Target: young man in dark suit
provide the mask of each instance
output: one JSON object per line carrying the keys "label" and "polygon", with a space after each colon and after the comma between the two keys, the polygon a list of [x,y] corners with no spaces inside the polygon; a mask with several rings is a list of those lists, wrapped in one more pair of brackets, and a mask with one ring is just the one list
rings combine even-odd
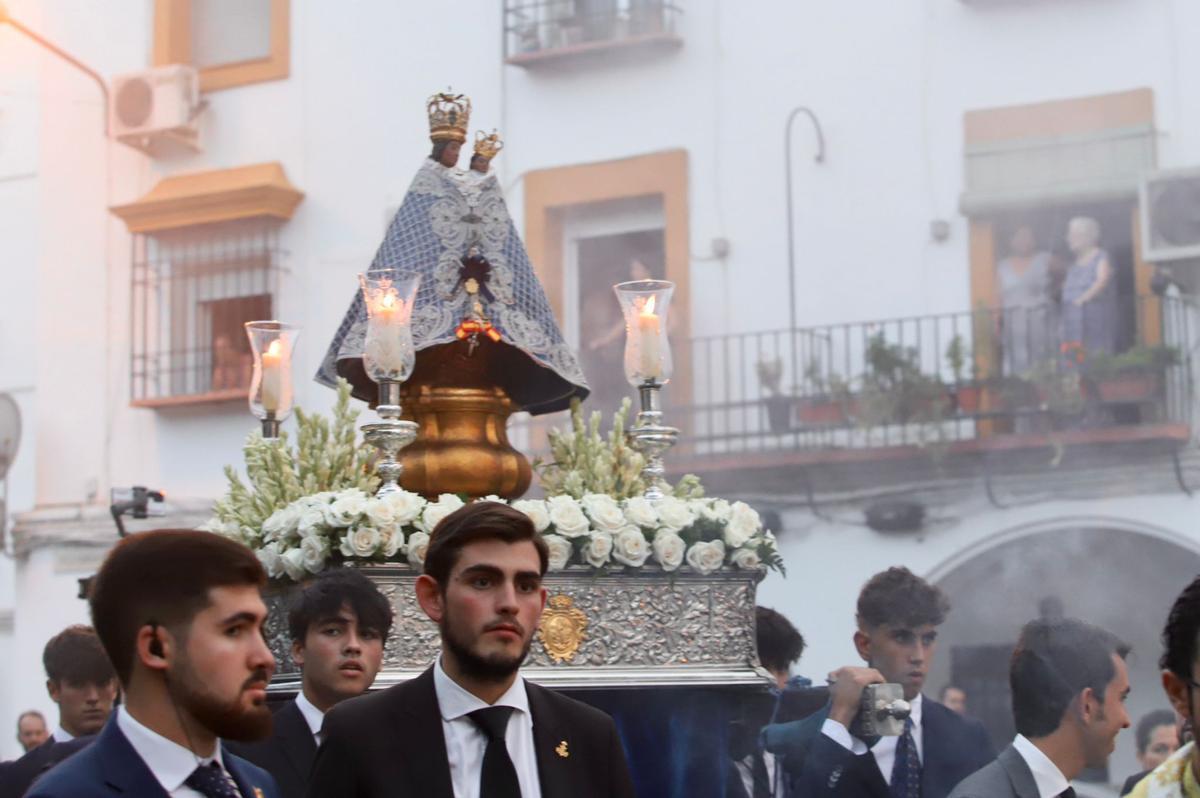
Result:
{"label": "young man in dark suit", "polygon": [[297,591],[288,615],[293,661],[301,668],[302,686],[298,695],[274,714],[274,730],[270,738],[259,743],[230,744],[230,750],[268,771],[277,780],[282,798],[303,798],[319,743],[324,717],[337,703],[368,691],[381,666],[384,646],[393,621],[392,607],[373,582],[355,568],[328,569]]}
{"label": "young man in dark suit", "polygon": [[48,641],[43,652],[43,663],[47,676],[47,691],[59,709],[59,724],[44,742],[14,762],[0,768],[0,798],[20,798],[37,777],[78,747],[63,748],[76,739],[89,739],[101,729],[110,716],[117,693],[117,677],[99,640],[91,626],[73,625],[60,632]]}
{"label": "young man in dark suit", "polygon": [[[785,765],[792,779],[793,793],[812,798],[842,796],[857,798],[945,798],[957,782],[995,758],[986,730],[978,721],[963,717],[921,693],[937,645],[937,629],[944,621],[950,606],[943,592],[902,567],[893,567],[872,577],[859,594],[854,644],[868,667],[845,666],[830,674],[830,701],[822,711],[806,719],[768,728],[764,735],[768,750],[785,757]],[[863,689],[871,683],[899,683],[913,710],[902,735],[864,741],[854,734]]]}
{"label": "young man in dark suit", "polygon": [[517,672],[529,650],[547,595],[541,583],[549,562],[547,548],[526,515],[498,502],[475,502],[447,516],[432,532],[422,575],[416,582],[417,600],[426,614],[439,625],[443,650],[437,662],[422,675],[406,683],[341,703],[329,713],[307,795],[315,798],[633,798],[633,788],[621,743],[612,720],[604,713],[525,681]]}
{"label": "young man in dark suit", "polygon": [[34,784],[26,798],[107,798],[118,795],[151,798],[182,796],[212,798],[279,798],[274,781],[268,773],[223,750],[220,739],[258,740],[271,732],[271,715],[266,703],[266,688],[275,664],[261,632],[267,612],[259,592],[267,577],[255,555],[245,546],[211,533],[186,530],[159,530],[125,537],[109,552],[91,587],[90,604],[93,624],[124,689],[125,700],[92,744],[54,768]]}
{"label": "young man in dark suit", "polygon": [[1117,733],[1130,725],[1124,703],[1130,687],[1124,659],[1130,648],[1106,631],[1071,618],[1033,620],[1024,627],[1009,667],[1016,738],[993,762],[964,780],[953,791],[950,798],[1075,798],[1069,782],[1087,768],[1102,767],[1112,753]]}

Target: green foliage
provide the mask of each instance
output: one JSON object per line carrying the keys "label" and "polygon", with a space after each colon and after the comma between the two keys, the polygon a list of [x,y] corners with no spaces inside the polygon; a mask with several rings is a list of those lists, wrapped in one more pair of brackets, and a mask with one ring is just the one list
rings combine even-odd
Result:
{"label": "green foliage", "polygon": [[[619,500],[644,494],[645,484],[641,477],[644,459],[640,453],[630,447],[626,438],[625,428],[632,401],[626,397],[613,417],[611,429],[606,437],[601,434],[602,417],[600,411],[593,411],[585,424],[581,402],[573,398],[570,408],[571,427],[548,432],[552,460],[547,462],[538,457],[532,465],[547,497],[566,494],[578,500],[588,493],[606,494]],[[704,495],[697,476],[688,475],[682,478],[674,490],[679,498],[698,498]]]}
{"label": "green foliage", "polygon": [[1160,372],[1169,367],[1179,365],[1180,361],[1180,352],[1176,347],[1164,346],[1137,345],[1120,354],[1113,354],[1102,352],[1085,357],[1083,368],[1085,376],[1095,379],[1102,379],[1131,374],[1144,374]]}
{"label": "green foliage", "polygon": [[355,424],[359,411],[350,407],[350,384],[339,378],[332,421],[319,414],[310,414],[296,408],[297,447],[290,447],[288,434],[283,431],[277,440],[264,439],[257,430],[248,437],[243,448],[247,485],[233,466],[227,465],[224,470],[229,483],[227,493],[214,505],[214,517],[229,529],[236,525],[242,539],[249,543],[259,541],[263,522],[275,511],[304,496],[322,492],[358,488],[372,494],[378,486],[378,478],[373,473],[371,448],[357,443]]}
{"label": "green foliage", "polygon": [[918,354],[915,349],[887,343],[882,334],[878,333],[869,338],[866,355],[867,372],[862,376],[861,420],[869,425],[916,423],[921,424],[935,424],[944,418],[947,402],[946,389],[940,379],[924,374],[919,367]]}

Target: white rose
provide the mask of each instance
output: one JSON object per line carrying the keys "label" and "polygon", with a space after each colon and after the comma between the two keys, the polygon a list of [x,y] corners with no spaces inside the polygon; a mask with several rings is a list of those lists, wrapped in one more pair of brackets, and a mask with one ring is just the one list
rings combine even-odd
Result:
{"label": "white rose", "polygon": [[391,526],[397,522],[393,505],[385,499],[376,498],[372,497],[367,501],[364,513],[367,519],[378,529]]}
{"label": "white rose", "polygon": [[302,564],[307,571],[314,574],[318,573],[324,568],[329,552],[329,543],[322,538],[314,537],[306,537],[301,540],[299,550],[302,554]]}
{"label": "white rose", "polygon": [[596,532],[591,534],[584,550],[585,561],[594,568],[599,568],[608,563],[613,549],[613,540],[611,534],[604,532]]}
{"label": "white rose", "polygon": [[331,504],[324,506],[326,518],[329,525],[339,527],[348,527],[357,522],[367,507],[367,497],[363,492],[356,490],[342,492]]}
{"label": "white rose", "polygon": [[629,522],[638,526],[652,529],[658,526],[659,519],[658,514],[652,502],[640,496],[628,499],[625,503],[624,512]]}
{"label": "white rose", "polygon": [[407,545],[407,558],[409,563],[415,568],[419,570],[423,569],[426,554],[430,538],[428,533],[422,531],[418,531],[410,534]]}
{"label": "white rose", "polygon": [[327,527],[327,519],[323,508],[319,505],[310,505],[300,509],[297,518],[297,529],[302,539],[312,536],[322,535]]}
{"label": "white rose", "polygon": [[284,570],[288,577],[295,581],[301,581],[307,573],[304,564],[304,552],[299,548],[292,548],[282,553],[281,558],[281,562]]}
{"label": "white rose", "polygon": [[348,530],[341,541],[340,552],[347,557],[369,557],[375,554],[381,542],[379,531],[373,527],[366,525],[359,525]]}
{"label": "white rose", "polygon": [[427,504],[422,513],[421,518],[417,525],[421,531],[431,533],[440,521],[453,512],[461,508],[464,503],[455,494],[441,494],[436,502]]}
{"label": "white rose", "polygon": [[731,512],[731,506],[729,502],[723,499],[705,500],[697,500],[702,504],[701,515],[707,519],[722,522],[728,522]]}
{"label": "white rose", "polygon": [[537,532],[542,533],[549,527],[550,523],[546,502],[542,500],[520,500],[513,503],[512,507],[525,514],[530,518]]}
{"label": "white rose", "polygon": [[396,525],[384,527],[379,530],[380,538],[380,551],[385,557],[390,559],[395,556],[397,552],[403,549],[403,534]]}
{"label": "white rose", "polygon": [[659,517],[659,522],[662,528],[670,529],[677,532],[691,526],[695,521],[695,517],[685,501],[672,497],[665,497],[658,502],[656,507]]}
{"label": "white rose", "polygon": [[272,542],[267,544],[255,552],[257,557],[271,579],[280,578],[284,573],[283,562],[279,550],[279,543]]}
{"label": "white rose", "polygon": [[578,503],[572,497],[565,495],[558,495],[547,500],[547,508],[550,521],[555,527],[556,533],[569,538],[581,537],[589,532],[589,522]]}
{"label": "white rose", "polygon": [[655,536],[652,547],[655,559],[666,572],[674,571],[682,565],[687,547],[685,541],[675,532],[668,530],[660,530]]}
{"label": "white rose", "polygon": [[396,523],[400,525],[412,524],[420,515],[427,503],[424,498],[418,494],[402,490],[395,493],[389,494],[385,499],[392,507],[393,516]]}
{"label": "white rose", "polygon": [[737,548],[744,545],[761,530],[761,523],[758,513],[748,505],[742,502],[735,502],[731,507],[730,517],[723,531],[723,537],[726,544],[731,548]]}
{"label": "white rose", "polygon": [[724,563],[725,549],[723,542],[719,540],[707,542],[697,542],[690,547],[686,556],[687,563],[700,574],[706,575],[720,569]]}
{"label": "white rose", "polygon": [[292,506],[290,505],[272,513],[262,524],[262,539],[268,542],[283,539],[286,535],[295,530],[297,515]]}
{"label": "white rose", "polygon": [[592,522],[592,527],[598,530],[615,533],[627,525],[627,520],[617,501],[610,496],[603,494],[586,494],[580,502]]}
{"label": "white rose", "polygon": [[613,540],[613,559],[625,565],[633,567],[641,567],[651,554],[651,547],[645,536],[639,527],[633,526],[627,526],[616,534]]}
{"label": "white rose", "polygon": [[572,543],[564,537],[554,534],[549,534],[542,536],[549,550],[549,570],[559,571],[565,568],[568,564],[573,551]]}
{"label": "white rose", "polygon": [[733,564],[739,568],[744,569],[757,569],[762,567],[762,561],[757,552],[751,548],[740,548],[733,553],[731,559]]}

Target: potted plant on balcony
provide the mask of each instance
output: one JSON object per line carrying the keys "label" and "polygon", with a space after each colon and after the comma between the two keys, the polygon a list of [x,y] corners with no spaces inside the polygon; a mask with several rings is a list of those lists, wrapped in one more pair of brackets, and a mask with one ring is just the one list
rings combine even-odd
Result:
{"label": "potted plant on balcony", "polygon": [[[954,389],[951,395],[954,409],[960,414],[973,415],[980,411],[983,388],[979,383],[971,354],[960,335],[955,335],[947,347],[945,357],[954,379]],[[963,375],[968,361],[972,361],[971,379],[964,382]]]}
{"label": "potted plant on balcony", "polygon": [[850,415],[857,413],[857,401],[851,394],[847,382],[835,373],[825,374],[818,359],[814,358],[805,365],[804,376],[806,392],[798,401],[796,405],[797,415],[801,423],[808,425],[833,425],[846,423]]}
{"label": "potted plant on balcony", "polygon": [[1032,385],[1036,399],[1036,408],[1048,415],[1052,426],[1058,428],[1073,424],[1084,410],[1086,404],[1079,370],[1063,368],[1057,359],[1050,358],[1037,363],[1026,376],[1026,380]]}
{"label": "potted plant on balcony", "polygon": [[1156,400],[1161,394],[1166,368],[1180,364],[1180,356],[1178,348],[1160,345],[1138,345],[1120,354],[1098,353],[1084,360],[1083,373],[1089,390],[1100,402],[1112,404],[1135,404]]}
{"label": "potted plant on balcony", "polygon": [[782,359],[778,358],[758,361],[755,366],[757,377],[766,394],[762,399],[767,412],[769,429],[774,433],[784,433],[790,430],[792,425],[791,412],[793,401],[792,397],[785,395],[780,386],[783,369]]}
{"label": "potted plant on balcony", "polygon": [[860,422],[868,426],[915,423],[922,424],[941,422],[949,403],[945,385],[938,377],[924,374],[919,367],[918,354],[915,349],[887,343],[882,334],[878,332],[869,339],[865,358],[867,369],[862,378],[863,389],[860,395]]}

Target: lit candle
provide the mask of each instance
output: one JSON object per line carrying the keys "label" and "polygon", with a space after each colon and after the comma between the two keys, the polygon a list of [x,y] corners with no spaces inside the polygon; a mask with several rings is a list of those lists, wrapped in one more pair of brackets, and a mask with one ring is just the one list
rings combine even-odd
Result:
{"label": "lit candle", "polygon": [[368,329],[365,344],[364,356],[378,368],[390,373],[404,372],[405,368],[407,347],[406,324],[407,309],[405,301],[397,296],[395,290],[390,288],[385,290],[372,303],[371,313],[368,320]]}
{"label": "lit candle", "polygon": [[281,339],[274,339],[269,345],[267,349],[262,355],[262,406],[269,413],[275,413],[279,409],[283,383],[283,348]]}
{"label": "lit candle", "polygon": [[661,326],[659,316],[654,313],[655,307],[655,296],[650,296],[643,305],[638,315],[637,322],[640,352],[640,368],[643,379],[658,379],[662,373],[662,366],[660,356],[660,344]]}

